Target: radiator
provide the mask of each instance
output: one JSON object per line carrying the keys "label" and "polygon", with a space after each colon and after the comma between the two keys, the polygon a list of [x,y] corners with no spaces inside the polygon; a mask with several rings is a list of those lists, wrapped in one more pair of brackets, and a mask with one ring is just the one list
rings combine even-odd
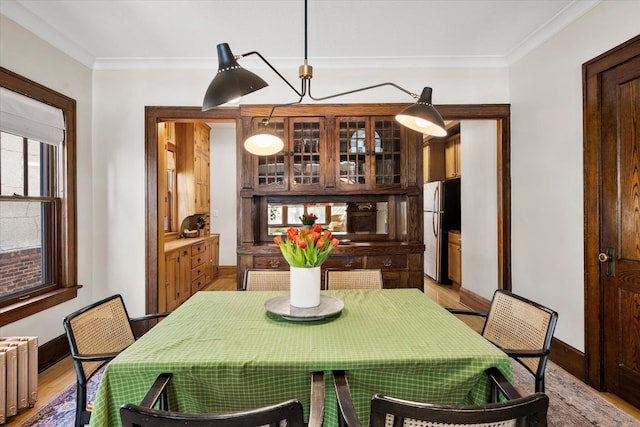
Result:
{"label": "radiator", "polygon": [[38,362],[38,354],[37,337],[1,337],[0,342],[0,424],[5,424],[8,417],[14,416],[22,409],[34,406],[37,400]]}

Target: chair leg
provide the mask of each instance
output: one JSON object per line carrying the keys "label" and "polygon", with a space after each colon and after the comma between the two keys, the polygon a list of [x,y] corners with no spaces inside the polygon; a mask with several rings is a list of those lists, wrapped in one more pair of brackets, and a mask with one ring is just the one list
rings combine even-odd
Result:
{"label": "chair leg", "polygon": [[545,384],[544,377],[540,377],[542,378],[536,378],[535,383],[535,392],[543,392],[544,394],[545,388]]}
{"label": "chair leg", "polygon": [[75,427],[83,427],[88,417],[86,414],[86,386],[77,381],[76,406]]}

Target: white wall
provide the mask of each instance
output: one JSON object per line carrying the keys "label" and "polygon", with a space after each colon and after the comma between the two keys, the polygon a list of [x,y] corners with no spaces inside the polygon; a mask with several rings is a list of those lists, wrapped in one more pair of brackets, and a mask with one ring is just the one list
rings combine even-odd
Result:
{"label": "white wall", "polygon": [[462,254],[462,286],[467,289],[490,300],[498,286],[497,223],[497,121],[462,121],[460,125],[461,145],[461,208]]}
{"label": "white wall", "polygon": [[92,150],[91,129],[92,111],[91,70],[56,49],[4,16],[0,14],[0,66],[8,69],[76,100],[77,116],[77,140],[78,260],[78,280],[84,287],[78,291],[78,298],[72,300],[27,318],[0,328],[0,336],[25,335],[37,335],[41,344],[64,333],[62,322],[63,317],[95,300],[93,293],[93,260],[94,224],[92,214]]}
{"label": "white wall", "polygon": [[219,262],[220,266],[236,266],[237,262],[236,252],[237,246],[237,213],[236,200],[237,196],[236,175],[236,127],[235,123],[211,123],[212,130],[210,139],[211,143],[211,158],[210,162],[211,176],[210,194],[211,216],[211,232],[220,234],[220,241]]}
{"label": "white wall", "polygon": [[583,167],[582,64],[640,33],[640,1],[606,1],[599,4],[569,27],[511,67],[510,74],[510,87],[512,110],[512,250],[513,290],[560,312],[555,337],[584,352],[584,308],[583,225]]}

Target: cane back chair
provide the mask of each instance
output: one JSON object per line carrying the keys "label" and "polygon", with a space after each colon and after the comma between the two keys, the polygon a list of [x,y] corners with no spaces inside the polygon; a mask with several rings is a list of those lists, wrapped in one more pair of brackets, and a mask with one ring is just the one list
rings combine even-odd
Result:
{"label": "cane back chair", "polygon": [[327,269],[325,272],[325,286],[327,290],[350,289],[383,289],[383,284],[382,273],[380,269],[353,269],[349,270]]}
{"label": "cane back chair", "polygon": [[[302,404],[297,400],[290,400],[272,405],[243,411],[215,414],[187,414],[169,411],[167,387],[172,377],[171,373],[164,373],[159,375],[154,383],[147,393],[140,405],[126,404],[121,407],[120,412],[123,427],[176,427],[180,426],[189,427],[253,427],[262,426],[279,427],[285,425],[289,427],[305,427]],[[312,373],[311,396],[311,403],[308,427],[322,427],[324,415],[324,374],[320,372]],[[160,409],[152,409],[158,402]]]}
{"label": "cane back chair", "polygon": [[282,269],[247,269],[244,274],[243,289],[247,291],[285,290],[289,290],[290,286],[290,271]]}
{"label": "cane back chair", "polygon": [[87,400],[87,384],[89,380],[98,370],[102,366],[110,361],[119,353],[134,342],[137,336],[134,332],[133,324],[140,324],[144,321],[152,321],[167,316],[168,313],[152,314],[135,318],[129,318],[121,295],[113,295],[79,310],[65,317],[63,323],[69,343],[77,380],[77,392],[75,426],[80,427],[89,423],[92,405]]}
{"label": "cane back chair", "polygon": [[555,311],[522,297],[505,290],[497,290],[494,294],[488,313],[455,309],[448,310],[455,314],[480,316],[486,318],[481,335],[498,347],[525,367],[535,378],[535,392],[545,392],[544,375],[548,359],[553,335],[558,316]]}
{"label": "cane back chair", "polygon": [[[444,405],[416,402],[378,394],[374,395],[371,402],[369,427],[455,427],[466,426],[489,427],[546,427],[546,417],[549,401],[548,396],[543,393],[535,393],[522,398],[496,368],[491,368],[485,372],[497,388],[501,390],[508,400],[504,402],[475,405]],[[338,403],[339,427],[358,427],[362,425],[355,412],[346,373],[342,371],[334,371],[334,384]]]}

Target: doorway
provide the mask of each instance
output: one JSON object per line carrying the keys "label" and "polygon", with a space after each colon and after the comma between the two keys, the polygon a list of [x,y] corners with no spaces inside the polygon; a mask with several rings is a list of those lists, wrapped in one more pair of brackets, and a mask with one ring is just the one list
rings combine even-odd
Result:
{"label": "doorway", "polygon": [[640,35],[583,65],[585,126],[584,156],[585,196],[585,313],[586,321],[585,376],[589,384],[599,390],[610,392],[640,408],[640,299],[640,53]]}
{"label": "doorway", "polygon": [[[145,112],[146,192],[145,208],[146,220],[146,313],[155,313],[158,309],[158,283],[163,274],[159,261],[159,249],[163,244],[158,232],[164,228],[158,214],[158,123],[165,121],[203,121],[208,123],[223,122],[236,122],[236,135],[243,135],[240,125],[241,108],[233,107],[220,107],[204,112],[198,107],[166,107],[146,106]],[[437,105],[438,110],[445,120],[495,120],[497,124],[497,208],[498,288],[511,290],[511,190],[510,167],[510,106],[506,104],[461,104],[459,105]],[[236,141],[238,149],[242,149],[244,141]]]}

